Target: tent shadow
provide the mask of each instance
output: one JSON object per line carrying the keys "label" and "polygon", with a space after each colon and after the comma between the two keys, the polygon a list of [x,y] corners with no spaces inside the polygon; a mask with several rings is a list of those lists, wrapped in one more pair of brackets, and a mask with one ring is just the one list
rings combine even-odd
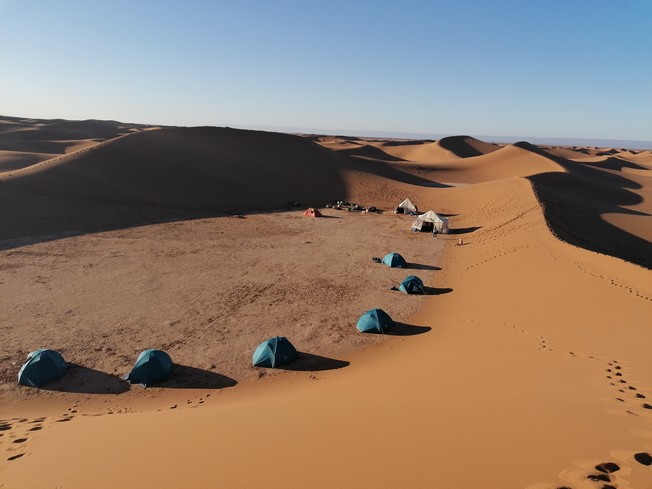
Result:
{"label": "tent shadow", "polygon": [[451,288],[440,288],[424,286],[424,290],[427,296],[428,295],[440,295],[449,293],[453,291],[453,289]]}
{"label": "tent shadow", "polygon": [[327,215],[322,214],[319,218],[319,219],[324,218],[328,218],[341,219],[343,218],[339,216]]}
{"label": "tent shadow", "polygon": [[340,369],[348,366],[351,362],[331,358],[304,352],[298,352],[299,358],[287,364],[278,367],[279,369],[293,371],[319,371]]}
{"label": "tent shadow", "polygon": [[482,226],[473,226],[471,227],[461,228],[451,229],[449,230],[449,234],[453,235],[466,234],[471,233],[477,230],[482,228]]}
{"label": "tent shadow", "polygon": [[428,270],[437,271],[441,270],[441,267],[424,264],[414,263],[407,263],[407,265],[404,269],[409,269]]}
{"label": "tent shadow", "polygon": [[70,364],[65,376],[60,380],[48,384],[41,389],[53,391],[73,393],[98,394],[119,394],[128,391],[130,388],[129,384],[123,381],[119,377],[101,371],[75,364]]}
{"label": "tent shadow", "polygon": [[423,334],[429,332],[433,328],[426,326],[417,326],[404,323],[396,322],[395,323],[394,327],[384,333],[387,335],[402,336],[411,336]]}
{"label": "tent shadow", "polygon": [[237,381],[230,377],[207,370],[180,364],[174,364],[171,377],[168,380],[155,384],[156,387],[174,389],[219,389],[236,386]]}

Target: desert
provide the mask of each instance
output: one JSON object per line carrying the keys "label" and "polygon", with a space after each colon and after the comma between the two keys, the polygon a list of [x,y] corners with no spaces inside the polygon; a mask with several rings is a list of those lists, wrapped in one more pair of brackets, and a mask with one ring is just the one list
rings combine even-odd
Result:
{"label": "desert", "polygon": [[[0,117],[0,329],[2,333],[0,368],[0,488],[222,487],[428,487],[560,489],[652,487],[652,220],[652,150],[492,143],[461,135],[429,140],[290,134],[219,127],[179,127],[102,122]],[[39,348],[57,349],[71,365],[64,377],[40,389],[18,385],[15,378],[28,353]],[[175,363],[171,379],[145,388],[120,380],[146,347],[167,351]],[[280,369],[252,367],[251,354],[262,340],[285,335],[298,349],[300,358]],[[412,216],[392,212],[404,198],[448,218],[450,234],[412,233]],[[361,334],[355,327],[360,315],[373,307],[388,311],[397,325],[385,334]],[[419,275],[427,293],[407,296],[393,289],[408,275]],[[393,251],[405,256],[408,268],[391,268],[371,260]],[[350,211],[325,206],[339,200],[377,207],[377,212]],[[324,217],[304,217],[307,207],[319,208]]]}

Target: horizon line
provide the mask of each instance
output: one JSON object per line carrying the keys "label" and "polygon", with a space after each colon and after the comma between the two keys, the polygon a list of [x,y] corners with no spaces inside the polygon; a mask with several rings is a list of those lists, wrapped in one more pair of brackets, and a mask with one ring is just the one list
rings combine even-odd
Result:
{"label": "horizon line", "polygon": [[475,133],[438,133],[377,130],[320,128],[300,126],[284,126],[253,124],[221,124],[175,125],[152,123],[127,122],[116,119],[99,119],[95,118],[85,119],[43,118],[28,116],[13,116],[0,114],[0,118],[27,119],[50,121],[60,121],[83,122],[89,121],[110,122],[148,126],[177,127],[219,127],[250,130],[257,130],[300,135],[316,135],[339,136],[369,138],[386,138],[410,140],[438,140],[442,138],[453,136],[468,136],[489,142],[510,144],[521,141],[542,144],[568,146],[618,147],[630,149],[645,150],[652,150],[652,140],[647,140],[608,138],[575,137],[555,136],[529,136],[491,135]]}

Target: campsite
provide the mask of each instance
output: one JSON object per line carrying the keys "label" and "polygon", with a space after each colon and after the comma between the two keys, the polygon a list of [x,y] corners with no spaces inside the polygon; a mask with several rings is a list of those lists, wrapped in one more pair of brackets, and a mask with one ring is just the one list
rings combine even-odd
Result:
{"label": "campsite", "polygon": [[[493,145],[466,136],[409,142],[292,135],[218,128],[115,127],[105,140],[53,156],[0,174],[5,212],[0,217],[2,278],[0,285],[4,350],[0,371],[1,476],[6,487],[121,487],[127,479],[137,485],[249,488],[260,484],[264,475],[283,466],[296,474],[297,487],[400,487],[477,487],[479,482],[492,487],[579,488],[607,479],[620,487],[645,487],[649,471],[652,382],[649,350],[652,295],[647,227],[650,152],[615,152],[599,157],[600,149]],[[56,378],[17,382],[29,354],[42,348],[55,351]],[[592,176],[573,193],[558,193],[558,183],[574,172]],[[361,451],[390,441],[392,464],[383,457],[359,458]],[[64,141],[57,122],[41,121],[39,132],[44,139]],[[580,238],[589,215],[600,231],[588,243]],[[5,126],[31,133],[32,120],[6,119]],[[278,443],[275,451],[257,443],[262,433]],[[74,147],[83,138],[67,126],[65,133]],[[134,439],[156,440],[145,454]],[[638,212],[621,219],[625,202]],[[585,193],[604,207],[590,207]],[[346,153],[353,144],[364,157]],[[266,185],[272,173],[280,184]]]}

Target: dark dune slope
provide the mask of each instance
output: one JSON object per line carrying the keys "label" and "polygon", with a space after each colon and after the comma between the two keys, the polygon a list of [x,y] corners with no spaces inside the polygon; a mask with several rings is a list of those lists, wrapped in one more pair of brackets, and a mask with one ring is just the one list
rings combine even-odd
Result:
{"label": "dark dune slope", "polygon": [[0,204],[4,210],[0,217],[0,240],[12,240],[53,234],[118,228],[160,221],[259,210],[271,210],[286,207],[288,201],[297,201],[309,205],[321,205],[329,199],[348,195],[340,170],[346,166],[346,159],[300,137],[280,134],[219,128],[167,128],[158,130],[134,133],[79,152],[40,164],[0,180]]}
{"label": "dark dune slope", "polygon": [[443,138],[438,141],[438,145],[461,158],[466,158],[484,155],[499,150],[500,146],[487,143],[466,135],[462,135],[458,136],[451,136]]}
{"label": "dark dune slope", "polygon": [[652,269],[652,243],[617,226],[608,222],[603,218],[604,214],[634,215],[649,219],[652,226],[652,218],[648,212],[629,209],[625,207],[642,204],[642,199],[634,190],[640,189],[640,184],[608,169],[623,166],[617,161],[607,162],[604,169],[591,164],[585,164],[567,160],[549,153],[528,143],[517,143],[518,146],[548,157],[563,167],[568,173],[555,172],[543,173],[527,177],[531,182],[537,195],[544,207],[544,214],[552,229],[559,238],[572,244],[594,251],[621,258],[644,267]]}

